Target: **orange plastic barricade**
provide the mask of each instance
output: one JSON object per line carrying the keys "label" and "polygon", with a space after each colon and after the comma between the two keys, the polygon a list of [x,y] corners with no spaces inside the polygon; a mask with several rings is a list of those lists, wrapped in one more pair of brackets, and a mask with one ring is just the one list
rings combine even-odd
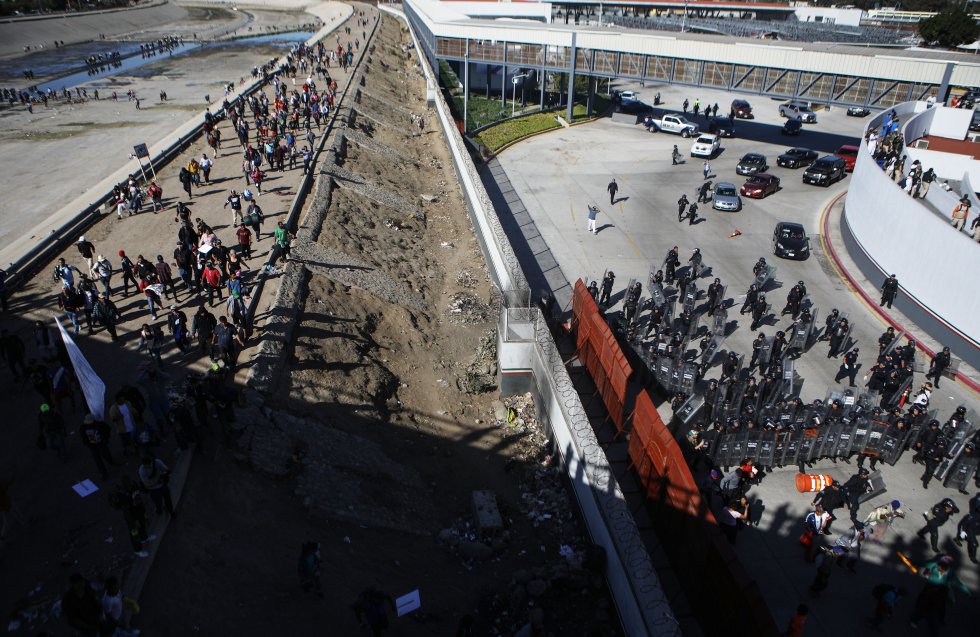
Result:
{"label": "orange plastic barricade", "polygon": [[796,487],[800,493],[820,491],[834,482],[833,478],[828,475],[821,475],[799,474],[796,477]]}
{"label": "orange plastic barricade", "polygon": [[619,400],[611,383],[607,383],[602,394],[603,401],[610,418],[616,427],[617,432],[617,436],[622,433],[624,422],[624,407],[623,402]]}

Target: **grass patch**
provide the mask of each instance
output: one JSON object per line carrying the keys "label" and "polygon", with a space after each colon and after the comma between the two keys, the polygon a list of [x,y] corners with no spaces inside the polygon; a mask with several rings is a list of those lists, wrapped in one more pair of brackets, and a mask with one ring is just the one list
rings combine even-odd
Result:
{"label": "grass patch", "polygon": [[507,121],[483,130],[476,136],[476,140],[492,152],[496,152],[501,148],[510,143],[536,133],[561,127],[555,118],[555,113],[536,113],[527,116]]}

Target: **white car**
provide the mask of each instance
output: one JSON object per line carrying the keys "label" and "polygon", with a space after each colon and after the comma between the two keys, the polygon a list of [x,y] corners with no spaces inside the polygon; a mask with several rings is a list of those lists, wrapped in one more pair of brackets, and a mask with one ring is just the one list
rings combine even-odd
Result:
{"label": "white car", "polygon": [[693,144],[690,152],[692,157],[698,157],[711,158],[720,150],[720,139],[717,135],[711,134],[701,134]]}
{"label": "white car", "polygon": [[797,102],[789,102],[779,106],[779,113],[781,117],[797,120],[806,123],[816,123],[817,119],[816,114],[805,104]]}
{"label": "white car", "polygon": [[627,90],[620,93],[620,96],[622,103],[627,103],[639,100],[639,94],[634,91]]}

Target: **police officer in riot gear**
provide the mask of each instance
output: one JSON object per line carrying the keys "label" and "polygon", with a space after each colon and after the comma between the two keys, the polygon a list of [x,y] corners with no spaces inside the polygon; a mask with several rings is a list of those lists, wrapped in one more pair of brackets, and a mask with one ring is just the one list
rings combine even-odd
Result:
{"label": "police officer in riot gear", "polygon": [[840,313],[838,309],[834,308],[825,320],[825,328],[819,339],[820,341],[829,339],[834,326],[840,317]]}
{"label": "police officer in riot gear", "polygon": [[598,284],[593,279],[590,283],[587,289],[592,298],[597,301],[599,293]]}
{"label": "police officer in riot gear", "polygon": [[745,300],[740,310],[740,315],[751,310],[758,298],[759,292],[758,288],[755,284],[751,284],[747,292]]}
{"label": "police officer in riot gear", "polygon": [[677,201],[678,207],[678,222],[683,222],[685,217],[687,208],[689,201],[686,194],[682,194],[681,198]]}
{"label": "police officer in riot gear", "polygon": [[846,318],[842,318],[833,331],[830,338],[830,344],[827,358],[833,358],[839,355],[841,349],[844,344],[844,341],[848,333],[848,321]]}
{"label": "police officer in riot gear", "polygon": [[601,286],[601,293],[598,302],[599,305],[608,305],[611,299],[611,294],[615,280],[615,276],[614,272],[610,270],[604,275]]}
{"label": "police officer in riot gear", "polygon": [[897,295],[899,285],[895,274],[892,274],[885,279],[881,287],[881,300],[878,306],[886,306],[890,309]]}
{"label": "police officer in riot gear", "polygon": [[878,340],[879,350],[879,356],[883,353],[886,347],[894,340],[895,336],[895,327],[888,327],[884,333],[880,336]]}
{"label": "police officer in riot gear", "polygon": [[632,325],[637,309],[642,289],[641,283],[637,281],[630,286],[626,293],[624,301],[624,315],[627,327]]}
{"label": "police officer in riot gear", "polygon": [[752,311],[753,321],[751,325],[751,330],[754,331],[759,327],[763,319],[767,316],[768,310],[768,304],[766,300],[765,294],[760,292],[758,297],[752,307]]}
{"label": "police officer in riot gear", "polygon": [[763,348],[765,344],[766,338],[764,334],[760,332],[752,343],[752,356],[750,360],[749,368],[750,372],[759,363]]}
{"label": "police officer in riot gear", "polygon": [[676,267],[680,264],[678,256],[678,247],[674,246],[671,250],[669,250],[665,259],[665,281],[669,284],[673,283],[675,279]]}
{"label": "police officer in riot gear", "polygon": [[929,370],[925,378],[932,379],[937,389],[940,385],[940,380],[944,371],[950,366],[951,360],[950,347],[943,347],[942,351],[936,354],[930,364]]}
{"label": "police officer in riot gear", "polygon": [[707,312],[709,316],[713,316],[715,311],[722,303],[722,296],[724,289],[719,278],[715,278],[713,283],[708,286],[707,293]]}

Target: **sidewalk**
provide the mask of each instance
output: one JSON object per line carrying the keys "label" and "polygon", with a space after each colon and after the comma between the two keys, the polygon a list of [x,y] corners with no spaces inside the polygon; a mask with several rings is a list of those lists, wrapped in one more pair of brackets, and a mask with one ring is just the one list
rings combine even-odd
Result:
{"label": "sidewalk", "polygon": [[[914,339],[919,349],[930,359],[944,347],[942,343],[927,332],[913,319],[899,309],[897,304],[891,308],[880,307],[878,303],[880,297],[879,284],[868,280],[852,256],[848,252],[842,232],[841,224],[844,207],[844,194],[827,206],[823,213],[821,238],[825,245],[827,253],[841,278],[855,295],[885,327],[892,326],[897,332],[904,331],[908,338]],[[956,381],[976,394],[980,394],[980,372],[963,361],[959,365]]]}

